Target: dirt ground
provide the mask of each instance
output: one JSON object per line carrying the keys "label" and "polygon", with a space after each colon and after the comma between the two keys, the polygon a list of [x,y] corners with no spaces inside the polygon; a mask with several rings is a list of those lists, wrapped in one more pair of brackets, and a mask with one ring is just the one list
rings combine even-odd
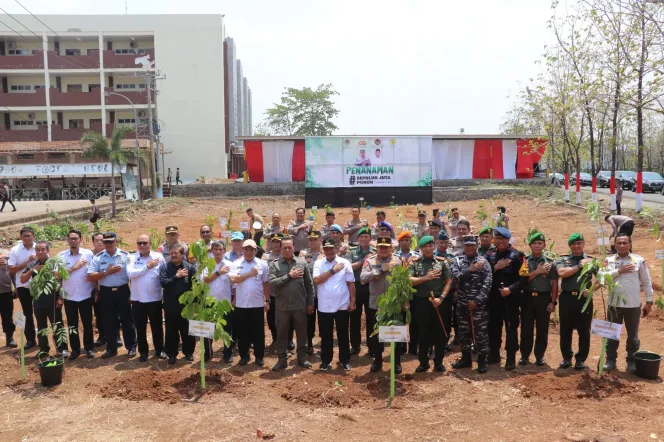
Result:
{"label": "dirt ground", "polygon": [[[35,365],[35,350],[27,353],[27,381],[19,382],[18,351],[1,347],[0,360],[4,422],[0,429],[0,441],[74,441],[166,441],[327,440],[399,441],[470,440],[505,441],[610,440],[643,441],[664,440],[664,387],[661,380],[647,381],[625,373],[624,342],[619,351],[618,372],[598,378],[595,371],[601,341],[593,336],[588,364],[593,371],[557,370],[560,359],[558,328],[551,327],[545,367],[531,365],[508,372],[494,364],[487,375],[477,375],[476,368],[455,371],[449,366],[458,355],[458,348],[445,358],[446,373],[413,374],[418,362],[411,356],[404,357],[403,374],[397,377],[397,396],[390,408],[385,407],[389,392],[388,362],[383,373],[369,373],[370,360],[363,346],[361,355],[351,358],[352,370],[347,373],[337,367],[327,372],[296,368],[293,355],[288,369],[281,374],[268,371],[277,358],[271,350],[267,353],[265,368],[238,365],[237,353],[233,365],[220,363],[220,344],[215,344],[215,359],[208,364],[207,389],[201,393],[197,344],[196,363],[178,362],[174,367],[151,357],[146,364],[126,358],[126,350],[120,349],[120,356],[110,360],[80,358],[67,363],[62,386],[42,388]],[[493,200],[469,201],[455,204],[477,229],[481,223],[473,217],[481,203],[489,213],[494,205],[506,205],[517,249],[528,250],[523,241],[529,226],[541,228],[558,253],[567,252],[566,237],[575,230],[587,235],[588,253],[599,254],[594,228],[584,211],[568,206],[557,206],[524,197]],[[133,244],[137,235],[155,227],[162,231],[166,225],[179,224],[182,240],[191,241],[198,237],[198,229],[208,214],[226,218],[230,208],[235,212],[233,224],[246,219],[239,201],[191,201],[179,199],[157,212],[130,212],[114,225],[125,242]],[[658,311],[641,323],[640,336],[642,349],[664,354],[664,312]],[[634,234],[634,250],[648,259],[657,295],[661,293],[661,264],[654,259],[654,250],[660,247],[639,224]],[[256,213],[267,215],[269,210],[280,210],[285,225],[304,201],[282,198],[246,200]],[[399,224],[398,211],[405,220],[416,220],[416,206],[387,209],[388,221]],[[339,224],[350,218],[350,209],[335,209]],[[369,209],[362,214],[373,222],[377,208]],[[450,209],[450,204],[425,205],[427,212],[433,208]],[[317,369],[320,359],[317,354],[309,358]]]}

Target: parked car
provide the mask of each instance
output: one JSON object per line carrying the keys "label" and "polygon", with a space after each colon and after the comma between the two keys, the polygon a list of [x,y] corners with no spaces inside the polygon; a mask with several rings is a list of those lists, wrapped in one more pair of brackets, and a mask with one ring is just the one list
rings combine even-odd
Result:
{"label": "parked car", "polygon": [[[581,186],[591,186],[592,184],[592,176],[588,173],[583,172],[579,173],[580,181]],[[576,174],[570,174],[570,184],[572,185],[576,185]]]}
{"label": "parked car", "polygon": [[607,188],[610,186],[611,172],[612,171],[600,171],[597,175],[597,179],[599,187],[602,188]]}
{"label": "parked car", "polygon": [[624,190],[630,190],[632,187],[632,183],[634,183],[636,179],[636,172],[630,171],[616,171],[616,178],[621,185]]}
{"label": "parked car", "polygon": [[560,173],[555,173],[551,174],[551,184],[554,184],[556,180],[557,180],[559,184],[564,185],[564,175]]}

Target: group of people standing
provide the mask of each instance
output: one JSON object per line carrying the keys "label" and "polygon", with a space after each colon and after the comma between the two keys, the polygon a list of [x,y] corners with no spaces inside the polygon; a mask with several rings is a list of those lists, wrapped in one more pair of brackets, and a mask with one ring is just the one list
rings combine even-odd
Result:
{"label": "group of people standing", "polygon": [[[95,346],[106,345],[102,358],[116,357],[119,345],[124,344],[130,358],[137,356],[143,362],[148,360],[147,326],[149,322],[155,356],[175,364],[181,348],[185,360],[193,361],[196,342],[189,334],[179,297],[191,289],[194,276],[209,284],[209,294],[218,300],[228,300],[235,307],[227,316],[226,330],[234,340],[223,349],[223,362],[232,364],[234,347],[238,345],[241,366],[250,363],[252,348],[255,365],[264,366],[266,321],[278,359],[272,370],[287,369],[289,352],[295,350],[299,366],[310,369],[317,324],[320,341],[321,371],[332,368],[335,331],[340,368],[351,370],[351,358],[362,353],[362,313],[365,317],[367,354],[373,358],[370,372],[382,371],[384,347],[374,333],[379,297],[388,290],[388,277],[396,266],[405,267],[415,292],[402,310],[410,309],[409,343],[396,346],[396,373],[401,373],[401,355],[407,352],[419,358],[418,373],[432,369],[444,372],[443,358],[453,342],[460,345],[461,357],[451,365],[455,370],[472,366],[472,352],[477,352],[478,373],[486,373],[489,364],[501,363],[505,329],[505,370],[513,370],[518,365],[528,365],[533,352],[536,365],[545,365],[550,316],[559,302],[561,368],[583,369],[588,356],[593,305],[583,308],[588,292],[580,270],[594,259],[584,254],[584,236],[576,232],[568,238],[569,254],[554,260],[547,253],[545,235],[537,231],[527,241],[531,252],[527,256],[513,247],[505,207],[499,209],[495,228],[484,227],[474,236],[469,222],[455,208],[446,220],[437,209],[429,221],[425,212],[419,210],[417,221],[397,235],[382,210],[376,213],[376,222],[370,226],[358,207],[352,207],[352,217],[342,226],[335,223],[335,213],[327,211],[325,224],[316,229],[312,220],[305,220],[305,208],[296,208],[295,217],[285,228],[277,212],[268,226],[248,208],[251,229],[232,232],[229,251],[224,241],[213,240],[212,226],[201,225],[199,235],[215,262],[214,269],[198,271],[199,264],[179,236],[177,225],[166,227],[166,241],[153,252],[148,234],[137,237],[135,253],[120,250],[115,232],[92,235],[93,251],[81,247],[82,233],[72,229],[68,235],[69,249],[60,253],[71,278],[63,281],[64,299],[57,290],[33,300],[29,289],[32,278],[49,258],[50,246],[46,241],[35,241],[34,231],[27,227],[20,230],[21,242],[12,248],[8,257],[0,257],[0,312],[8,346],[16,348],[12,318],[14,292],[26,317],[26,350],[36,346],[34,315],[39,330],[63,321],[60,307],[64,306],[71,339],[56,350],[73,360],[84,354],[93,359]],[[631,231],[614,234],[616,254],[608,257],[605,269],[618,283],[620,303],[609,307],[609,320],[626,324],[628,370],[634,370],[633,354],[639,348],[638,329],[640,316],[650,313],[653,289],[645,260],[631,252]],[[607,353],[607,370],[616,368],[618,341],[611,341]],[[39,346],[42,353],[51,350],[47,337],[39,335]],[[212,341],[205,340],[205,360],[213,358]],[[573,330],[579,334],[578,352],[572,350]],[[83,326],[83,350],[78,333],[79,319]],[[646,293],[646,303],[641,310],[641,286]],[[93,311],[99,336],[94,342]]]}

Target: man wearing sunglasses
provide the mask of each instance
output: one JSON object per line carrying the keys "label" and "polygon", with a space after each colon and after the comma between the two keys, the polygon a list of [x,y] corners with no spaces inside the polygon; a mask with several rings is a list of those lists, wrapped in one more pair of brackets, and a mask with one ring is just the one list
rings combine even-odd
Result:
{"label": "man wearing sunglasses", "polygon": [[[208,225],[201,225],[199,233],[200,233],[200,237],[203,241],[207,248],[208,252],[208,257],[211,258],[214,256],[211,250],[212,238],[212,227]],[[187,261],[192,264],[198,269],[200,263],[196,262],[196,259],[191,250],[189,248],[188,253]]]}
{"label": "man wearing sunglasses", "polygon": [[161,266],[165,263],[162,254],[150,250],[150,236],[141,234],[137,239],[137,247],[138,251],[130,255],[127,267],[127,274],[131,283],[131,300],[133,316],[137,334],[137,342],[140,362],[147,362],[149,350],[147,340],[147,324],[149,319],[152,335],[152,339],[156,357],[163,359],[167,357],[164,351],[164,337],[162,321],[162,291],[159,276]]}

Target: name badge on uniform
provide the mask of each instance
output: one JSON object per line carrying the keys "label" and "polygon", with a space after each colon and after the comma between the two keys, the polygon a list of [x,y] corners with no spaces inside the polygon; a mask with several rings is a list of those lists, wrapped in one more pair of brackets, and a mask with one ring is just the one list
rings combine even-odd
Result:
{"label": "name badge on uniform", "polygon": [[536,292],[532,292],[532,296],[535,297],[539,296],[538,295],[538,293]]}

